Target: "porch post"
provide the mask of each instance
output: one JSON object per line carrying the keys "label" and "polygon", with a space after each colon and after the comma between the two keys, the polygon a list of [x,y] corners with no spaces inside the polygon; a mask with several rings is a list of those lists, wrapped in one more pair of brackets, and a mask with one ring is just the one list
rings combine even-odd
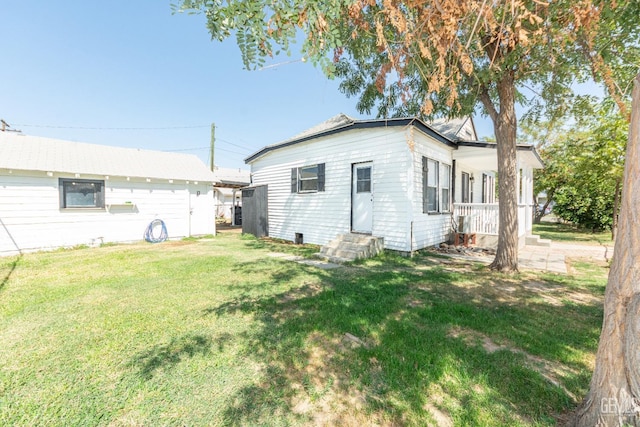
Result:
{"label": "porch post", "polygon": [[525,198],[524,202],[525,206],[526,218],[526,233],[530,235],[532,231],[533,217],[533,169],[530,165],[525,168],[526,184],[526,191],[524,196]]}

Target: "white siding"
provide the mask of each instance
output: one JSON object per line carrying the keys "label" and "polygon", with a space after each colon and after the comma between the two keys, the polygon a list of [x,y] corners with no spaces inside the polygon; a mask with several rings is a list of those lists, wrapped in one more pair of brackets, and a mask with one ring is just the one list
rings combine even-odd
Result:
{"label": "white siding", "polygon": [[[430,215],[423,212],[422,156],[428,157],[446,165],[452,166],[452,149],[412,128],[378,128],[374,129],[347,131],[277,150],[252,162],[253,185],[269,184],[269,236],[293,241],[296,233],[303,233],[305,243],[325,244],[339,234],[348,233],[351,227],[351,172],[353,163],[373,162],[373,236],[384,237],[385,248],[408,252],[446,241],[451,227],[451,213]],[[325,162],[325,192],[302,194],[291,193],[291,168]]]}
{"label": "white siding", "polygon": [[[353,163],[373,162],[372,174],[373,196],[373,236],[384,237],[385,248],[403,251],[410,251],[410,213],[411,205],[407,174],[410,167],[410,157],[405,131],[400,128],[378,128],[374,129],[352,130],[312,140],[276,150],[252,162],[253,186],[268,184],[269,236],[293,241],[296,233],[303,233],[305,243],[326,244],[339,234],[351,232],[351,172]],[[325,191],[305,194],[291,193],[291,168],[319,163],[325,163]]]}
{"label": "white siding", "polygon": [[[452,148],[446,146],[417,131],[413,131],[409,136],[413,141],[413,160],[410,175],[410,180],[414,197],[412,197],[412,251],[435,245],[447,240],[451,227],[451,213],[442,212],[433,214],[423,213],[423,183],[422,158],[427,157],[440,163],[440,182],[442,182],[443,165],[452,166]],[[441,191],[439,187],[439,198],[441,198]],[[442,199],[439,204],[442,205]]]}
{"label": "white siding", "polygon": [[[42,172],[0,171],[0,254],[14,253],[18,249],[26,251],[104,242],[140,241],[148,224],[157,217],[166,223],[169,237],[174,238],[198,234],[215,233],[213,190],[210,185],[183,181],[169,183],[167,179],[160,182],[112,177],[104,182],[105,204],[108,208],[92,210],[60,208],[59,178],[73,178],[72,174],[55,174],[50,177]],[[200,191],[200,201],[195,205],[190,194]],[[104,180],[103,176],[82,175],[82,179],[95,179]],[[197,224],[191,224],[191,209],[198,218]]]}

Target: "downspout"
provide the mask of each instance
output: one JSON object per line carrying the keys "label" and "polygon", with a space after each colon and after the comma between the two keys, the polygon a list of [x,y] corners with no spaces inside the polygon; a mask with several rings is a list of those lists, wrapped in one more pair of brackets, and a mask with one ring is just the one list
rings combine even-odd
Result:
{"label": "downspout", "polygon": [[414,173],[415,164],[414,163],[415,152],[414,143],[412,139],[413,134],[410,127],[406,134],[408,153],[408,167],[406,176],[407,182],[407,191],[406,198],[408,207],[407,212],[408,212],[409,232],[410,245],[409,246],[410,250],[409,252],[410,256],[413,256],[414,250],[413,242],[414,232],[414,225],[413,216],[415,192]]}
{"label": "downspout", "polygon": [[[456,160],[452,158],[452,172],[451,189],[452,207],[450,219],[450,225],[449,238],[451,239],[455,238],[453,232],[455,232],[457,228],[457,222],[455,228],[454,225],[455,212],[456,194]],[[453,152],[452,155],[453,158]]]}

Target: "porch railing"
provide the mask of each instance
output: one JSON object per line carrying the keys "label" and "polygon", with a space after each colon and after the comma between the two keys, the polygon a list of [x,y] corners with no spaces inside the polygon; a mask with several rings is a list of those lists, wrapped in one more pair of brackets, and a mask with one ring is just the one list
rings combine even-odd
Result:
{"label": "porch railing", "polygon": [[469,233],[474,233],[496,235],[498,234],[498,226],[499,222],[498,209],[498,204],[470,203],[454,203],[454,215],[453,220],[457,223],[460,216],[465,216],[465,231]]}

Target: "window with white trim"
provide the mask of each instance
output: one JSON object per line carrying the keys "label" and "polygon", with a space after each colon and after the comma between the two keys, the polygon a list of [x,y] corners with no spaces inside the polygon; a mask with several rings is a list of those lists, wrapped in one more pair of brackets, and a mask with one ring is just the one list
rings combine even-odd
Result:
{"label": "window with white trim", "polygon": [[423,171],[423,213],[433,213],[438,212],[438,199],[439,177],[439,163],[435,160],[423,157],[422,161]]}
{"label": "window with white trim", "polygon": [[291,169],[291,193],[304,193],[325,191],[325,163],[310,165]]}
{"label": "window with white trim", "polygon": [[495,203],[495,177],[487,174],[483,174],[483,186],[482,199],[482,203]]}
{"label": "window with white trim", "polygon": [[450,198],[451,176],[451,166],[446,164],[442,164],[442,168],[441,187],[441,212],[450,212]]}
{"label": "window with white trim", "polygon": [[71,208],[76,209],[105,208],[104,197],[104,181],[100,180],[70,179],[63,178],[59,178],[60,208],[66,209]]}
{"label": "window with white trim", "polygon": [[461,172],[461,197],[462,203],[469,203],[471,202],[470,197],[470,187],[471,189],[470,181],[470,177],[469,173],[465,172]]}

